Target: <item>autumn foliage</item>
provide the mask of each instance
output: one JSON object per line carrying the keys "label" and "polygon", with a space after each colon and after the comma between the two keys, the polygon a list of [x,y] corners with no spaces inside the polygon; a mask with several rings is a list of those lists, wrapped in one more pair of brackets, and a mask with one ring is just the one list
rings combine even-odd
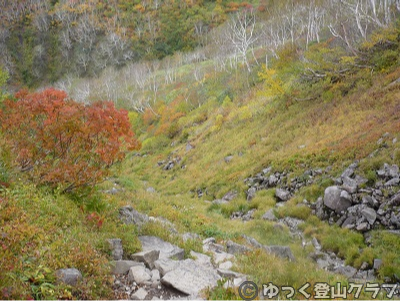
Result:
{"label": "autumn foliage", "polygon": [[53,89],[48,89],[42,92],[30,93],[24,90],[19,92],[15,95],[16,100],[6,100],[0,113],[0,120],[2,132],[15,156],[15,161],[23,171],[29,171],[35,182],[59,186],[68,191],[78,187],[95,184],[102,180],[107,174],[110,166],[123,159],[127,150],[139,149],[140,144],[135,138],[130,126],[127,112],[123,110],[117,110],[111,102],[100,102],[87,106],[68,99],[66,92]]}

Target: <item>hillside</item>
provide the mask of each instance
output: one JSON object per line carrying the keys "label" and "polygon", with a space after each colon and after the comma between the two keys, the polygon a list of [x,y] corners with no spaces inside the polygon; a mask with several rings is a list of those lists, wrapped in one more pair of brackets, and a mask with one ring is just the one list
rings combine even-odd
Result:
{"label": "hillside", "polygon": [[[21,96],[12,92],[20,86],[42,87],[29,100],[41,102],[39,95],[58,93],[44,88],[52,85],[67,92],[72,99],[84,104],[89,113],[81,119],[86,121],[92,109],[110,123],[106,130],[117,136],[128,121],[141,145],[135,141],[133,151],[124,148],[117,160],[107,159],[107,151],[96,149],[98,141],[85,141],[87,135],[103,123],[77,128],[88,148],[67,150],[79,154],[63,165],[59,158],[44,166],[51,155],[48,151],[28,168],[21,164],[22,150],[11,146],[13,138],[3,121],[0,142],[0,299],[141,299],[182,297],[216,299],[241,299],[239,285],[246,278],[261,288],[271,282],[278,287],[293,286],[295,299],[316,298],[325,288],[318,284],[347,287],[349,299],[372,299],[373,290],[363,290],[372,283],[397,288],[400,276],[400,170],[400,31],[397,1],[309,1],[293,6],[294,2],[257,1],[242,4],[222,1],[184,1],[150,2],[116,1],[117,5],[101,6],[95,0],[84,7],[66,11],[72,14],[82,11],[81,18],[95,6],[98,13],[89,16],[112,18],[117,6],[120,10],[119,20],[128,30],[132,44],[124,50],[142,47],[151,49],[120,65],[109,62],[93,74],[94,61],[88,61],[88,72],[77,72],[52,63],[45,64],[35,80],[24,78],[23,68],[34,70],[23,61],[14,69],[3,63],[0,75],[1,120],[5,120],[9,98],[17,104]],[[150,16],[164,25],[169,24],[162,18],[172,18],[180,30],[197,26],[178,23],[194,16],[208,25],[201,38],[185,38],[190,33],[157,31],[154,42],[165,36],[163,52],[146,34],[144,43],[135,40],[132,25],[140,13],[145,20]],[[153,249],[145,256],[142,275],[117,271],[125,260],[138,259],[147,239],[153,243],[161,239],[182,249],[175,261],[155,262]],[[56,118],[42,124],[61,135],[76,130],[68,125],[77,110],[67,107],[63,113],[72,118]],[[34,40],[41,35],[29,32],[33,23],[27,19],[25,26],[19,20],[7,27],[11,33],[6,49],[21,30]],[[173,272],[181,278],[209,280],[213,287],[202,291],[170,279]],[[75,267],[82,275],[77,284],[60,280],[59,270]],[[100,111],[106,107],[90,106],[97,99],[111,99],[116,106],[130,111]],[[41,7],[49,21],[61,11],[62,1],[51,1],[51,8]],[[74,164],[85,157],[85,173],[75,176]],[[35,144],[35,123],[29,123],[27,140]],[[101,164],[94,186],[86,177]],[[390,291],[381,288],[377,299],[391,299]],[[288,300],[288,290],[266,296]],[[350,289],[353,282],[363,284],[362,294]],[[94,51],[104,37],[105,29],[96,36]],[[39,167],[51,169],[61,166],[53,176]],[[181,12],[182,18],[169,16],[172,10]],[[241,25],[247,37],[238,40]],[[311,284],[304,294],[299,289],[306,283]],[[172,39],[182,35],[182,46]],[[248,43],[244,49],[237,46],[239,41]],[[59,146],[55,138],[50,140],[56,150]],[[55,38],[60,32],[52,32],[48,38]],[[70,57],[71,66],[80,60]],[[54,78],[48,73],[56,66]],[[215,19],[217,6],[221,19]],[[71,185],[70,174],[78,185]],[[54,30],[64,30],[59,23]],[[46,147],[39,144],[37,153]],[[118,144],[118,138],[107,146]],[[22,123],[15,127],[24,130]],[[67,102],[74,109],[75,102]]]}

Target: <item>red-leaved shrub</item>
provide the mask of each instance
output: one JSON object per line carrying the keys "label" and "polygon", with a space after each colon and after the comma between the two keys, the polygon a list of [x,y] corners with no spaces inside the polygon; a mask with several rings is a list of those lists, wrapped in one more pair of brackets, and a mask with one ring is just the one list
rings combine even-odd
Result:
{"label": "red-leaved shrub", "polygon": [[135,139],[129,123],[127,111],[116,109],[112,102],[100,102],[87,106],[68,99],[66,92],[53,89],[48,89],[41,92],[29,93],[25,90],[18,92],[15,96],[16,100],[6,100],[0,111],[0,124],[3,135],[15,156],[15,161],[23,171],[29,171],[35,182],[59,186],[68,191],[80,186],[96,184],[106,176],[111,165],[123,159],[126,151],[140,148],[140,143]]}

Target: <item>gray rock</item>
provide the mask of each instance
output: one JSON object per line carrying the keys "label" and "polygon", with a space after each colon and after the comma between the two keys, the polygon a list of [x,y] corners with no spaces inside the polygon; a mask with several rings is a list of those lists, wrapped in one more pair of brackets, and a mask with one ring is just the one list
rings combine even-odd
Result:
{"label": "gray rock", "polygon": [[170,243],[165,241],[158,237],[152,236],[139,236],[139,240],[141,241],[143,251],[157,250],[160,251],[159,258],[175,258],[179,260],[183,259],[184,257],[184,250]]}
{"label": "gray rock", "polygon": [[189,143],[187,143],[186,146],[186,152],[187,152],[193,149],[195,147],[193,146]]}
{"label": "gray rock", "polygon": [[227,193],[223,196],[223,198],[222,199],[229,202],[236,198],[237,196],[237,192],[235,191],[231,191]]}
{"label": "gray rock", "polygon": [[367,207],[363,209],[362,208],[361,214],[366,218],[370,225],[373,225],[375,221],[377,216],[375,210],[371,208]]}
{"label": "gray rock", "polygon": [[388,173],[389,177],[394,178],[399,178],[399,168],[398,166],[394,164],[393,166],[392,164],[392,166],[388,168]]}
{"label": "gray rock", "polygon": [[368,181],[367,179],[358,175],[356,175],[355,178],[355,180],[358,186],[360,186],[367,183]]}
{"label": "gray rock", "polygon": [[382,260],[380,259],[374,259],[373,268],[374,270],[378,270],[382,265]]}
{"label": "gray rock", "polygon": [[281,258],[287,259],[290,261],[295,261],[295,258],[291,251],[290,247],[286,246],[282,246],[273,245],[269,246],[265,246],[266,251],[277,256]]}
{"label": "gray rock", "polygon": [[357,269],[354,268],[350,266],[340,266],[335,269],[335,272],[343,275],[347,277],[347,278],[351,278],[352,277],[357,273]]}
{"label": "gray rock", "polygon": [[387,187],[392,186],[398,185],[400,183],[400,179],[399,177],[395,177],[397,178],[394,178],[386,182],[386,183],[383,185]]}
{"label": "gray rock", "polygon": [[131,300],[143,300],[147,297],[148,293],[145,289],[141,287],[141,288],[138,289],[135,293],[131,295]]}
{"label": "gray rock", "polygon": [[275,195],[279,202],[280,201],[285,202],[289,200],[290,198],[290,192],[284,189],[282,189],[278,188],[277,190],[276,188]]}
{"label": "gray rock", "polygon": [[197,263],[191,259],[187,259],[179,262],[179,266],[175,269],[169,272],[162,277],[161,282],[165,285],[170,286],[188,295],[195,296],[199,296],[201,291],[207,288],[212,288],[217,286],[218,282],[221,278],[216,271],[212,268],[208,268],[201,265]]}
{"label": "gray rock", "polygon": [[273,167],[268,167],[262,170],[262,171],[264,175],[267,175],[270,171],[271,173],[272,168]]}
{"label": "gray rock", "polygon": [[225,247],[219,244],[213,243],[203,244],[203,252],[223,252],[225,249]]}
{"label": "gray rock", "polygon": [[375,198],[368,195],[367,196],[363,196],[362,201],[363,204],[366,204],[373,208],[377,208],[379,207],[379,203]]}
{"label": "gray rock", "polygon": [[367,270],[369,266],[367,262],[363,262],[360,268],[360,270]]}
{"label": "gray rock", "polygon": [[211,237],[204,239],[202,243],[203,243],[203,245],[209,244],[212,243],[216,243],[216,239],[212,237]]}
{"label": "gray rock", "polygon": [[356,163],[353,163],[343,172],[341,176],[342,178],[347,177],[351,177],[354,173],[355,169],[358,167],[358,163],[354,162]]}
{"label": "gray rock", "polygon": [[140,213],[130,206],[126,206],[119,209],[119,217],[124,223],[129,224],[134,224],[140,227],[149,221],[149,219],[147,215],[143,214]]}
{"label": "gray rock", "polygon": [[272,187],[276,186],[276,183],[277,185],[279,179],[273,174],[268,178],[268,183],[270,187]]}
{"label": "gray rock", "polygon": [[226,156],[224,159],[225,163],[229,163],[233,160],[233,156]]}
{"label": "gray rock", "polygon": [[148,273],[146,268],[143,266],[134,266],[130,268],[128,275],[128,280],[133,282],[134,280],[137,284],[141,284],[147,281],[151,281],[151,277],[150,273]]}
{"label": "gray rock", "polygon": [[233,255],[225,252],[215,252],[214,254],[213,252],[213,257],[214,261],[217,265],[223,262],[233,259],[234,257]]}
{"label": "gray rock", "polygon": [[157,269],[153,269],[151,273],[151,280],[154,284],[154,282],[159,282],[161,278],[160,271]]}
{"label": "gray rock", "polygon": [[206,266],[212,267],[211,258],[211,257],[201,253],[196,252],[192,250],[191,249],[190,254],[193,258],[195,258],[196,263]]}
{"label": "gray rock", "polygon": [[368,230],[368,223],[366,222],[362,222],[360,223],[356,226],[356,230],[362,232],[364,232]]}
{"label": "gray rock", "polygon": [[166,258],[162,258],[154,262],[155,268],[160,272],[161,276],[163,276],[170,271],[171,271],[177,267],[179,263],[179,261],[174,260]]}
{"label": "gray rock", "polygon": [[322,250],[322,246],[319,244],[318,240],[314,237],[313,236],[312,243],[316,251],[320,251]]}
{"label": "gray rock", "polygon": [[349,215],[345,220],[341,226],[344,228],[349,228],[351,229],[355,227],[356,219],[353,215]]}
{"label": "gray rock", "polygon": [[324,200],[324,205],[333,210],[337,213],[339,213],[346,210],[347,208],[351,206],[351,202],[345,199],[340,197],[341,195],[341,189],[340,189],[336,186],[330,186],[325,189]]}
{"label": "gray rock", "polygon": [[227,245],[227,253],[232,254],[242,254],[251,251],[251,249],[247,247],[236,243],[229,240],[226,245]]}
{"label": "gray rock", "polygon": [[257,241],[257,240],[252,237],[248,236],[244,234],[241,236],[246,239],[247,243],[251,245],[252,247],[257,248],[263,248],[263,245]]}
{"label": "gray rock", "polygon": [[150,268],[150,269],[154,269],[154,262],[159,259],[160,250],[149,250],[148,251],[144,251],[131,255],[131,259],[135,261],[142,262],[146,264],[146,266]]}
{"label": "gray rock", "polygon": [[130,260],[118,260],[120,261],[115,261],[111,262],[111,269],[112,273],[117,275],[120,274],[126,274],[129,270],[131,267],[140,265],[144,267],[144,265],[143,263]]}
{"label": "gray rock", "polygon": [[123,255],[123,251],[121,239],[116,238],[114,239],[109,239],[107,240],[110,245],[112,252],[113,261],[114,260],[121,260]]}
{"label": "gray rock", "polygon": [[[227,261],[222,263],[217,267],[220,269],[225,270],[229,270],[233,267],[233,263],[231,261]],[[224,275],[219,274],[222,276]]]}
{"label": "gray rock", "polygon": [[241,217],[243,221],[248,221],[254,218],[253,217],[253,216],[256,210],[257,209],[254,209],[250,210]]}
{"label": "gray rock", "polygon": [[357,192],[358,185],[356,181],[355,180],[350,178],[351,177],[342,177],[343,183],[343,189],[344,189],[348,192],[352,194],[356,192]]}
{"label": "gray rock", "polygon": [[80,271],[74,268],[69,268],[65,269],[60,269],[55,272],[56,277],[58,281],[72,286],[76,286],[81,279],[82,281],[82,275]]}
{"label": "gray rock", "polygon": [[351,195],[345,190],[342,190],[340,194],[340,198],[346,200],[350,202],[352,201]]}
{"label": "gray rock", "polygon": [[318,218],[322,220],[326,219],[326,214],[324,210],[324,202],[322,198],[323,197],[319,197],[316,202],[315,205],[315,213]]}
{"label": "gray rock", "polygon": [[247,201],[250,201],[255,197],[256,193],[256,188],[252,187],[248,189],[247,194]]}
{"label": "gray rock", "polygon": [[238,273],[237,273],[228,269],[226,269],[218,268],[217,271],[220,276],[224,278],[231,278],[229,279],[242,277],[245,275]]}
{"label": "gray rock", "polygon": [[262,217],[263,220],[274,221],[278,220],[277,219],[274,214],[273,211],[273,209],[271,209],[267,211]]}
{"label": "gray rock", "polygon": [[157,191],[152,187],[148,187],[146,190],[146,192],[150,193],[154,193]]}

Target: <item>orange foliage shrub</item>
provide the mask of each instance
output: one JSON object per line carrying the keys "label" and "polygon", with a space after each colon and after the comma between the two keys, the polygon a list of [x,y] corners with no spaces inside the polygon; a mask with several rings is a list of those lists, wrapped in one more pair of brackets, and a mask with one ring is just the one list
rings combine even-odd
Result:
{"label": "orange foliage shrub", "polygon": [[60,185],[66,191],[85,185],[94,185],[103,179],[108,173],[108,168],[118,161],[123,159],[126,151],[140,148],[140,143],[135,139],[130,127],[127,111],[123,110],[117,110],[111,102],[100,102],[87,106],[68,99],[65,92],[53,89],[48,89],[42,92],[32,93],[23,90],[15,95],[16,101],[8,100],[4,102],[3,108],[0,112],[0,118],[1,128],[9,146],[15,155],[15,161],[23,171],[29,171],[32,175],[35,182],[49,184],[53,186]]}

